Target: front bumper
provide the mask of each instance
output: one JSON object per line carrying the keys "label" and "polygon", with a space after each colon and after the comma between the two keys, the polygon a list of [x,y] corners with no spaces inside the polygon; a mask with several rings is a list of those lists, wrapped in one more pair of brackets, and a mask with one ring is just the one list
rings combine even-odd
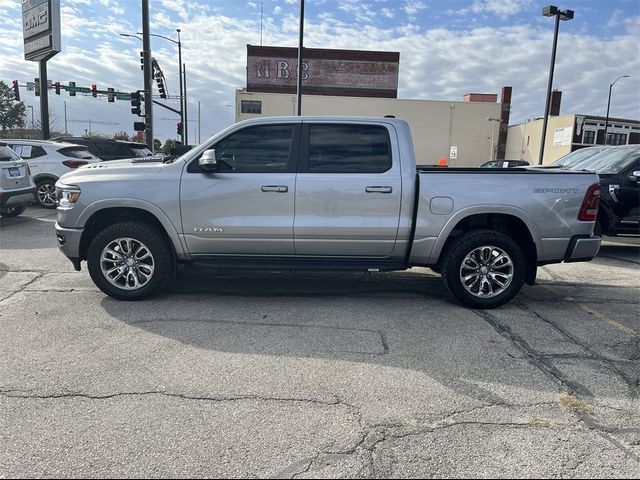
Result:
{"label": "front bumper", "polygon": [[598,236],[576,236],[571,239],[566,252],[564,262],[571,262],[588,261],[594,258],[599,251],[602,239]]}
{"label": "front bumper", "polygon": [[0,207],[11,206],[23,205],[29,203],[35,199],[34,194],[36,190],[36,186],[23,189],[9,190],[0,192]]}
{"label": "front bumper", "polygon": [[56,222],[55,227],[57,240],[59,248],[65,256],[67,256],[74,265],[75,270],[80,271],[80,264],[81,258],[80,251],[80,247],[83,229],[66,228],[62,227]]}

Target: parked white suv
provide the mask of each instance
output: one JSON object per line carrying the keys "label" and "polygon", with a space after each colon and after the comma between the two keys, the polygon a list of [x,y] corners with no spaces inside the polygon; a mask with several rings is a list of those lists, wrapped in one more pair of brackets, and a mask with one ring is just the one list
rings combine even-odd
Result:
{"label": "parked white suv", "polygon": [[0,141],[0,217],[14,217],[22,213],[29,202],[33,200],[33,196],[35,188],[29,169],[27,162],[23,160],[8,146]]}
{"label": "parked white suv", "polygon": [[51,209],[56,207],[55,190],[55,183],[63,175],[83,165],[101,161],[87,150],[87,146],[43,140],[13,139],[3,139],[2,141],[11,147],[15,153],[28,162],[36,187],[36,199],[40,206]]}

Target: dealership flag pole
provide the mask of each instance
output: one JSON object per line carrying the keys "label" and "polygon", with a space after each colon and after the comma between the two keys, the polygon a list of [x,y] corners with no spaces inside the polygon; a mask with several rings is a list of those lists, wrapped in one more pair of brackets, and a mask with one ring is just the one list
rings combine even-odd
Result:
{"label": "dealership flag pole", "polygon": [[302,73],[303,51],[303,40],[304,18],[304,0],[301,0],[300,18],[299,39],[298,57],[297,74],[297,115],[301,117],[302,105]]}

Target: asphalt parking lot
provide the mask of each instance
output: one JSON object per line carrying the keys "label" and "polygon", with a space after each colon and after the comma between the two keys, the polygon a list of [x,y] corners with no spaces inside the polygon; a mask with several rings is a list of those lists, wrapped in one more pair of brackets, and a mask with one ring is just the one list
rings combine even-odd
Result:
{"label": "asphalt parking lot", "polygon": [[494,477],[639,478],[640,470],[640,240],[609,239],[593,262],[547,266],[539,270],[539,284],[524,289],[512,304],[492,311],[467,310],[450,300],[438,276],[427,270],[382,274],[237,273],[188,271],[159,296],[143,302],[120,302],[104,296],[92,283],[85,268],[79,273],[57,249],[54,232],[55,212],[31,207],[17,219],[1,219],[0,240],[0,477],[396,477]]}

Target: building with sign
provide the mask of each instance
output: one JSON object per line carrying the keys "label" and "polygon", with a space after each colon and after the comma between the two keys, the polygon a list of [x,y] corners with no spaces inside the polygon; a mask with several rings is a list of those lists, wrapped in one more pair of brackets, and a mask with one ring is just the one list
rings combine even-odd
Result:
{"label": "building with sign", "polygon": [[[411,127],[418,165],[433,165],[445,161],[450,166],[477,166],[493,158],[504,158],[510,107],[511,87],[503,87],[499,104],[497,94],[467,93],[461,100],[447,101],[397,99],[400,59],[399,52],[317,49],[305,48],[302,68],[303,76],[302,115],[391,116],[407,120]],[[247,87],[236,91],[236,121],[263,116],[283,116],[296,115],[297,48],[263,47],[247,45]]]}
{"label": "building with sign", "polygon": [[[544,164],[551,163],[570,152],[585,147],[604,144],[605,117],[574,114],[549,116],[544,152]],[[506,155],[508,159],[520,159],[525,160],[532,164],[538,164],[539,158],[543,119],[539,118],[509,127],[506,148]],[[607,129],[607,145],[640,144],[640,121],[610,117]]]}

